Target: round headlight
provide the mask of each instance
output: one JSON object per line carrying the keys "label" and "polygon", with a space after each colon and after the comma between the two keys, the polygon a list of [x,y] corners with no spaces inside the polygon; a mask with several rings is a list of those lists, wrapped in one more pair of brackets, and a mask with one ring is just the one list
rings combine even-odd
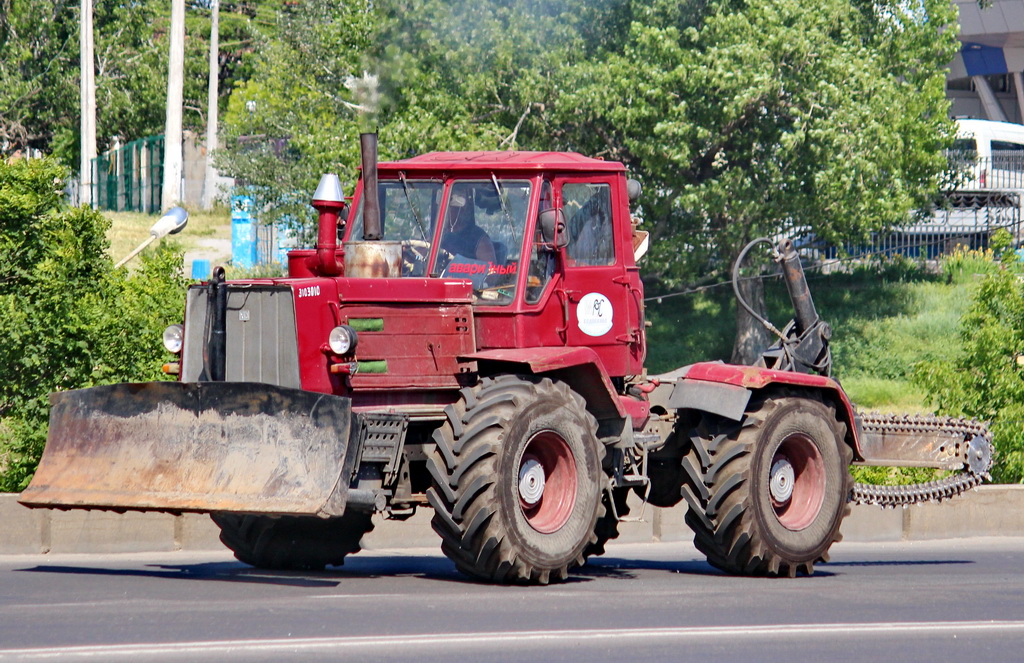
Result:
{"label": "round headlight", "polygon": [[358,338],[355,330],[347,325],[341,325],[332,329],[329,336],[328,343],[332,351],[338,355],[346,355],[351,353],[356,347]]}
{"label": "round headlight", "polygon": [[170,352],[174,354],[178,354],[182,351],[183,343],[183,326],[179,324],[169,325],[164,331],[162,339],[164,347]]}

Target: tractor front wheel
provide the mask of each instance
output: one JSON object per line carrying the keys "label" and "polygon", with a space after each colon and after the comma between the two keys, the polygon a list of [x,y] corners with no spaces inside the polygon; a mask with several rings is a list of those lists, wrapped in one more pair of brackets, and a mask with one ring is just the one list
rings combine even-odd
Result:
{"label": "tractor front wheel", "polygon": [[432,526],[442,539],[442,551],[467,575],[495,582],[541,584],[566,579],[569,569],[584,562],[586,549],[597,542],[595,528],[601,509],[604,447],[596,440],[597,421],[587,411],[583,399],[562,383],[528,377],[504,376],[494,379],[485,379],[478,390],[465,389],[461,404],[449,408],[449,422],[433,436],[437,446],[427,463],[435,481],[427,496],[435,510]]}
{"label": "tractor front wheel", "polygon": [[374,528],[370,512],[350,510],[340,517],[325,519],[314,516],[270,516],[215,513],[210,516],[221,530],[220,539],[240,561],[258,568],[277,570],[321,570],[330,565],[342,565],[345,557],[359,551],[362,537]]}

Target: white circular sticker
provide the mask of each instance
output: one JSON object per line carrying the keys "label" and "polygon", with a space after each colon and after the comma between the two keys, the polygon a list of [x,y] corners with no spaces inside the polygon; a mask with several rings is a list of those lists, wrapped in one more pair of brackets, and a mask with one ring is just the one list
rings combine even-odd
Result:
{"label": "white circular sticker", "polygon": [[613,321],[613,309],[610,300],[605,296],[599,293],[589,293],[580,300],[577,306],[577,323],[580,330],[585,334],[595,337],[602,336],[612,329]]}

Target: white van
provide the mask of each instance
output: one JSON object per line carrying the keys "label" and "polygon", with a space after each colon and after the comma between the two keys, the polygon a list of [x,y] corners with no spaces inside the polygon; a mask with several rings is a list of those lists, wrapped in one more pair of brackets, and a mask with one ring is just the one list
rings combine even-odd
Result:
{"label": "white van", "polygon": [[954,164],[958,161],[965,166],[965,179],[959,183],[958,190],[997,189],[1024,189],[1024,125],[977,119],[957,119],[957,132],[953,150]]}

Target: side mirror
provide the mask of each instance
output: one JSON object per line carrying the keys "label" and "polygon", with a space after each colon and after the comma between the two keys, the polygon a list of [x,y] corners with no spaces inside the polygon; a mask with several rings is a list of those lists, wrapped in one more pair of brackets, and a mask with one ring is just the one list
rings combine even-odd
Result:
{"label": "side mirror", "polygon": [[630,203],[636,202],[639,198],[642,192],[642,187],[639,181],[632,179],[628,179],[626,184],[627,196]]}
{"label": "side mirror", "polygon": [[555,250],[563,248],[567,246],[569,238],[565,231],[566,225],[564,214],[560,208],[555,208],[542,211],[539,215],[538,222],[544,244],[549,250]]}

